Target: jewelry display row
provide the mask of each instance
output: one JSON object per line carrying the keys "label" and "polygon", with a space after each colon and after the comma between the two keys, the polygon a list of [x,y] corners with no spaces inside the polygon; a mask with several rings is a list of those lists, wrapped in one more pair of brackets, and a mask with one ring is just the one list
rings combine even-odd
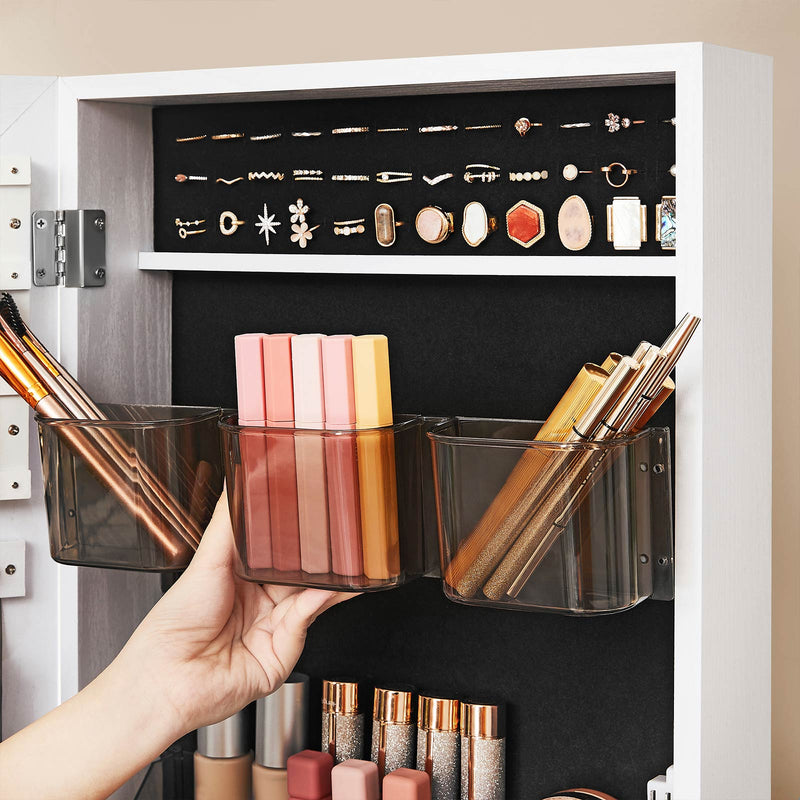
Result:
{"label": "jewelry display row", "polygon": [[[606,207],[607,240],[615,250],[638,250],[647,239],[647,206],[637,197],[615,197]],[[592,240],[594,219],[584,199],[577,195],[571,195],[564,200],[558,212],[557,227],[560,240],[565,248],[574,252],[584,250]],[[545,236],[545,216],[542,209],[526,200],[520,200],[505,212],[506,232],[510,240],[528,249]],[[415,229],[421,240],[432,245],[443,244],[455,230],[455,214],[429,204],[418,211],[415,218]],[[463,209],[461,232],[465,242],[471,247],[479,247],[497,228],[497,217],[490,215],[482,202],[470,201]],[[663,196],[655,208],[655,238],[663,250],[674,250],[676,246],[676,196]],[[310,226],[307,220],[311,208],[299,197],[296,202],[289,205],[291,231],[290,240],[304,250],[322,224]],[[375,239],[381,247],[392,247],[396,241],[396,229],[405,223],[396,219],[393,207],[387,203],[379,203],[373,213]],[[268,248],[271,236],[277,236],[281,223],[265,202],[255,225]],[[333,235],[347,237],[365,234],[367,230],[367,217],[333,221]],[[218,229],[223,236],[232,236],[247,222],[232,211],[226,210],[219,215]],[[183,220],[179,217],[173,220],[181,239],[207,232],[206,219]]]}
{"label": "jewelry display row", "polygon": [[[251,141],[267,141],[279,139],[283,136],[283,132],[261,133],[247,136],[239,131],[230,133],[202,134],[174,138],[176,143],[189,143],[209,139],[213,141],[227,141],[247,138]],[[610,111],[601,122],[607,132],[612,134],[632,128],[632,126],[645,124],[647,120],[633,120]],[[417,126],[417,134],[454,133],[459,130],[459,125],[449,123]],[[523,138],[534,128],[544,127],[545,123],[532,121],[524,116],[519,118],[513,124],[513,129]],[[330,129],[330,135],[359,134],[371,133],[371,127],[367,125],[338,127]],[[502,129],[505,125],[501,122],[462,126],[464,131],[481,131]],[[315,138],[323,136],[325,132],[321,130],[291,131],[287,134],[294,138]],[[558,127],[562,129],[577,129],[590,128],[595,124],[591,121],[559,123]],[[413,130],[408,125],[399,127],[379,127],[375,129],[377,133],[407,133]],[[676,126],[675,117],[658,121]]]}

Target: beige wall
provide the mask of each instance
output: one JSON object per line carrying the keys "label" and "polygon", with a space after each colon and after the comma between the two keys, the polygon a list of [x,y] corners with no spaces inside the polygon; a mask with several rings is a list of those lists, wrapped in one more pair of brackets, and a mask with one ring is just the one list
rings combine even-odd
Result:
{"label": "beige wall", "polygon": [[[777,428],[774,437],[773,768],[775,799],[786,800],[800,797],[800,475],[800,330],[800,246],[797,231],[800,158],[794,150],[800,118],[800,2],[796,0],[669,0],[572,0],[568,3],[525,0],[407,0],[391,2],[356,0],[76,0],[64,1],[0,0],[0,74],[84,74],[505,51],[701,40],[772,55],[775,60],[775,123],[774,416]],[[747,185],[748,164],[730,164],[741,172],[743,188]],[[748,592],[746,565],[742,564],[741,591]]]}

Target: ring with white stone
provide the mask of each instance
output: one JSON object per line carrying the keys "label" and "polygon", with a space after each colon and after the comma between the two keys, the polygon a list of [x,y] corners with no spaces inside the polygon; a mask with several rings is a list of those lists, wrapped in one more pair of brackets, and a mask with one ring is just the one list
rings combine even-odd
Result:
{"label": "ring with white stone", "polygon": [[346,236],[354,234],[363,234],[365,231],[364,219],[346,222],[334,223],[334,233],[337,237],[341,235]]}
{"label": "ring with white stone", "polygon": [[[614,188],[622,188],[628,181],[630,175],[638,173],[636,169],[627,169],[621,162],[612,162],[611,164],[601,167],[601,170],[605,175],[608,184]],[[614,183],[611,178],[612,170],[618,166],[624,177],[620,183]]]}
{"label": "ring with white stone", "polygon": [[188,221],[184,221],[179,218],[175,218],[175,223],[176,227],[183,227],[198,226],[207,221],[204,219],[200,220]]}
{"label": "ring with white stone", "polygon": [[412,172],[384,171],[377,173],[376,181],[380,183],[386,183],[407,182],[412,180],[413,176]]}
{"label": "ring with white stone", "polygon": [[524,137],[532,127],[542,127],[544,123],[538,122],[532,122],[526,117],[520,117],[513,125],[521,137]]}
{"label": "ring with white stone", "polygon": [[676,164],[672,164],[668,171],[671,176],[674,177],[676,176]]}
{"label": "ring with white stone", "polygon": [[536,181],[548,179],[550,173],[546,170],[539,171],[509,172],[509,181]]}
{"label": "ring with white stone", "polygon": [[246,221],[239,220],[236,214],[231,211],[225,211],[220,214],[219,223],[219,229],[222,234],[228,236],[237,232],[239,226],[244,225]]}
{"label": "ring with white stone", "polygon": [[574,164],[565,164],[562,170],[562,175],[565,180],[572,181],[576,179],[581,174],[591,174],[594,170],[581,170]]}
{"label": "ring with white stone", "polygon": [[497,218],[489,215],[485,208],[480,202],[472,201],[465,206],[463,214],[462,235],[466,243],[472,247],[477,247],[493,232],[497,229]]}
{"label": "ring with white stone", "polygon": [[612,112],[609,112],[604,120],[604,124],[609,133],[615,133],[621,130],[630,128],[632,125],[645,124],[645,120],[631,120],[630,118],[621,116]]}

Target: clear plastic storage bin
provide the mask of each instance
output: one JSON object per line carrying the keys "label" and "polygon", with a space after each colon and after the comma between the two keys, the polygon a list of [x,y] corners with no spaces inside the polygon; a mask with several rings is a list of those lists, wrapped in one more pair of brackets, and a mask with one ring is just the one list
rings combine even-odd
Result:
{"label": "clear plastic storage bin", "polygon": [[67,564],[151,571],[167,571],[187,567],[223,488],[218,429],[219,409],[164,406],[106,405],[101,407],[108,421],[36,418],[39,429],[51,552],[54,560]]}
{"label": "clear plastic storage bin", "polygon": [[454,418],[437,426],[429,434],[433,448],[442,574],[446,596],[459,603],[583,615],[610,613],[629,609],[646,598],[671,599],[673,595],[673,566],[670,440],[668,428],[647,429],[631,437],[607,443],[553,443],[533,441],[541,423],[510,420]]}

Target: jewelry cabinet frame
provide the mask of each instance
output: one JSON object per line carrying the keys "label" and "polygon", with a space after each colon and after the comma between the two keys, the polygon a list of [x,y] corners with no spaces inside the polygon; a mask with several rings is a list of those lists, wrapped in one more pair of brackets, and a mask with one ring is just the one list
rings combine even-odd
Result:
{"label": "jewelry cabinet frame", "polygon": [[[676,82],[676,195],[680,196],[680,243],[674,258],[602,256],[508,258],[500,256],[392,256],[388,262],[397,274],[675,277],[675,311],[701,314],[704,321],[678,368],[676,401],[675,502],[676,539],[674,747],[675,800],[768,798],[770,789],[771,549],[772,61],[766,57],[700,43],[102,76],[3,79],[5,112],[0,105],[0,145],[5,153],[28,153],[33,160],[32,208],[103,208],[107,213],[107,285],[100,289],[31,289],[32,321],[89,391],[108,401],[169,403],[171,364],[169,348],[143,353],[138,343],[145,337],[171,340],[171,270],[373,272],[367,256],[153,253],[152,106],[165,104],[533,88]],[[0,538],[28,538],[29,597],[4,604],[3,709],[4,733],[9,734],[76,692],[106,665],[160,593],[157,576],[64,567],[50,561],[39,471],[34,467],[33,500],[0,503]],[[733,358],[746,367],[746,380],[730,381]],[[31,461],[39,448],[31,432]],[[745,198],[746,211],[733,209]]]}

